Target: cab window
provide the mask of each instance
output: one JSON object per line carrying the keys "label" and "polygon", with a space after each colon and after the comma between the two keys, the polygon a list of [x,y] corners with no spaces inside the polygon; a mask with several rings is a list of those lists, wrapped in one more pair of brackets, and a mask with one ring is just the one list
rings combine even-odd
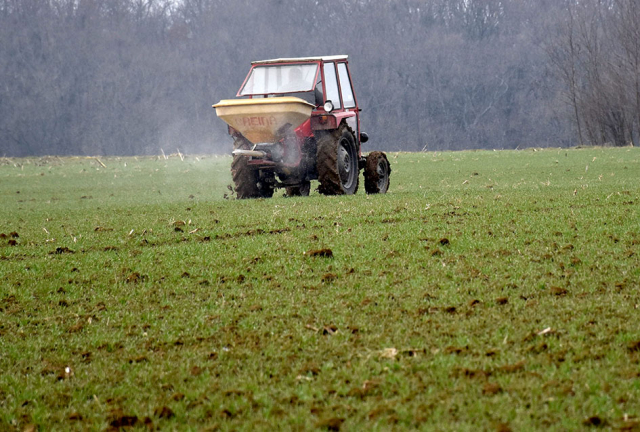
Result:
{"label": "cab window", "polygon": [[292,65],[277,65],[257,66],[253,67],[248,77],[244,86],[240,92],[240,96],[266,94],[277,94],[311,91],[315,83],[316,72],[318,68],[317,64],[294,64]]}
{"label": "cab window", "polygon": [[341,103],[336,73],[334,63],[324,63],[324,73],[326,92],[326,100],[330,100],[333,104],[334,108],[337,109],[341,108]]}
{"label": "cab window", "polygon": [[355,108],[356,105],[355,102],[347,68],[345,63],[338,63],[338,70],[340,81],[340,85],[342,92],[342,98],[344,102],[344,108]]}

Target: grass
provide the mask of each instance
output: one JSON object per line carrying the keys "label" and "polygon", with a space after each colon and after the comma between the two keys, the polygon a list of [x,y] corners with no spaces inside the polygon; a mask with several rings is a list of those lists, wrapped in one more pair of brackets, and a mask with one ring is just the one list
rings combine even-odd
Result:
{"label": "grass", "polygon": [[[281,191],[269,200],[226,200],[230,161],[228,157],[104,158],[0,159],[0,357],[0,429],[87,430],[157,428],[163,430],[305,430],[309,429],[378,430],[401,429],[450,430],[583,430],[591,427],[632,430],[640,428],[640,149],[591,149],[392,154],[392,185],[387,195],[329,197],[283,198]],[[332,258],[312,252],[330,249]]]}

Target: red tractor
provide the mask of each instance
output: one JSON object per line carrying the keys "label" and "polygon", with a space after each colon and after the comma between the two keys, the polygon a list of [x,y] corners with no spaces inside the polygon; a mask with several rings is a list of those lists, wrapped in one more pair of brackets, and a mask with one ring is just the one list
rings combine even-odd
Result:
{"label": "red tractor", "polygon": [[237,94],[238,99],[223,100],[214,106],[217,115],[229,125],[229,133],[234,139],[233,159],[231,169],[237,198],[271,197],[276,188],[285,188],[288,196],[309,195],[312,180],[319,180],[319,192],[326,195],[353,194],[358,190],[360,168],[364,170],[366,193],[387,193],[391,168],[385,153],[374,151],[365,156],[361,152],[361,144],[368,140],[368,135],[360,130],[360,110],[353,88],[346,55],[333,56],[278,59],[253,62],[250,71]]}

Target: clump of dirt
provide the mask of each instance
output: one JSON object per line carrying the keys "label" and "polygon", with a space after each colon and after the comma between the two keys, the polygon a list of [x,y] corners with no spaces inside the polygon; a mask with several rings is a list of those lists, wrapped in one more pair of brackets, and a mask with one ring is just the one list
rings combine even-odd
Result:
{"label": "clump of dirt", "polygon": [[171,418],[175,416],[174,412],[168,407],[166,406],[161,406],[163,407],[159,407],[154,410],[154,416],[167,419]]}
{"label": "clump of dirt", "polygon": [[586,418],[582,423],[586,426],[603,427],[607,424],[606,420],[598,416],[593,416]]}
{"label": "clump of dirt", "polygon": [[79,332],[84,328],[84,324],[81,322],[79,322],[69,327],[67,330],[70,333],[75,333]]}
{"label": "clump of dirt", "polygon": [[546,343],[542,342],[541,343],[534,345],[531,346],[526,349],[526,352],[535,354],[539,354],[547,350],[548,349],[548,345]]}
{"label": "clump of dirt", "polygon": [[512,430],[510,426],[506,423],[498,423],[500,424],[496,425],[496,432],[512,432]]}
{"label": "clump of dirt", "polygon": [[390,423],[397,423],[398,420],[396,416],[396,411],[392,408],[385,405],[382,405],[370,411],[366,416],[371,420],[380,417],[384,416],[388,416],[387,419]]}
{"label": "clump of dirt", "polygon": [[110,418],[109,425],[113,428],[117,429],[125,427],[132,427],[136,425],[139,420],[137,416],[133,415],[126,415],[120,410],[115,410],[111,412]]}
{"label": "clump of dirt", "polygon": [[333,273],[327,273],[323,275],[321,279],[322,283],[329,283],[337,279],[337,275]]}
{"label": "clump of dirt", "polygon": [[469,351],[469,350],[468,346],[463,347],[449,346],[448,347],[444,349],[444,353],[447,354],[463,354]]}
{"label": "clump of dirt", "polygon": [[628,344],[627,347],[630,352],[640,352],[640,340],[635,340],[637,341],[633,341]]}
{"label": "clump of dirt", "polygon": [[321,257],[332,258],[333,256],[333,252],[331,249],[327,248],[322,248],[324,249],[312,250],[308,251],[304,254],[313,257]]}
{"label": "clump of dirt", "polygon": [[184,400],[185,396],[183,393],[177,392],[178,393],[174,393],[171,397],[172,400],[176,401],[180,401]]}
{"label": "clump of dirt", "polygon": [[482,392],[485,395],[494,395],[499,393],[503,391],[500,385],[496,383],[487,382],[484,386]]}
{"label": "clump of dirt", "polygon": [[331,325],[325,326],[323,329],[322,334],[325,335],[333,335],[337,333],[338,331],[338,327],[332,324]]}
{"label": "clump of dirt", "polygon": [[503,372],[510,373],[518,372],[524,370],[525,362],[524,360],[514,364],[510,364],[506,365],[500,367],[499,370]]}
{"label": "clump of dirt", "polygon": [[84,419],[84,418],[81,414],[76,411],[73,411],[68,417],[69,420],[74,421],[80,421]]}
{"label": "clump of dirt", "polygon": [[94,232],[108,232],[113,231],[113,228],[108,228],[100,226],[98,226],[94,228]]}
{"label": "clump of dirt", "polygon": [[49,253],[50,255],[55,254],[72,254],[76,252],[72,250],[67,247],[57,247],[56,250]]}
{"label": "clump of dirt", "polygon": [[269,231],[269,234],[280,234],[285,233],[290,231],[290,228],[282,228],[278,229],[274,229]]}
{"label": "clump of dirt", "polygon": [[491,375],[491,372],[480,369],[476,369],[460,368],[458,367],[452,370],[452,376],[457,377],[464,377],[472,379],[480,378],[484,379]]}
{"label": "clump of dirt", "polygon": [[496,304],[500,305],[504,305],[508,303],[508,298],[506,297],[500,297],[496,299]]}
{"label": "clump of dirt", "polygon": [[564,288],[558,287],[551,287],[550,292],[552,295],[559,296],[563,296],[567,294],[568,294],[568,290]]}
{"label": "clump of dirt", "polygon": [[326,429],[330,431],[339,431],[341,427],[345,420],[346,419],[340,418],[330,418],[324,419],[316,423],[316,427],[320,429]]}
{"label": "clump of dirt", "polygon": [[320,374],[321,370],[317,363],[313,362],[306,363],[299,371],[301,375],[309,375],[316,376]]}
{"label": "clump of dirt", "polygon": [[132,272],[126,279],[126,283],[139,283],[144,281],[148,279],[146,275],[141,275],[141,274],[137,272]]}

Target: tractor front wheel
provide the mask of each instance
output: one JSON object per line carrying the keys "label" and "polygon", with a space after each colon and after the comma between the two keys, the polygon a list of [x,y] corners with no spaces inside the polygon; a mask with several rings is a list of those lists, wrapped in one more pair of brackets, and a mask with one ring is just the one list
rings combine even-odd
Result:
{"label": "tractor front wheel", "polygon": [[[236,195],[238,199],[255,198],[270,198],[273,194],[273,189],[268,185],[260,181],[260,172],[250,167],[248,163],[248,157],[234,155],[233,158],[231,168],[232,177],[234,182]],[[235,139],[234,145],[234,149],[244,149],[246,150],[251,148],[250,144],[246,141],[242,139]]]}
{"label": "tractor front wheel", "polygon": [[373,151],[366,158],[364,173],[365,181],[365,190],[367,194],[386,193],[389,189],[391,168],[385,153],[377,151]]}
{"label": "tractor front wheel", "polygon": [[320,137],[317,144],[317,162],[318,180],[320,181],[319,192],[326,195],[330,195],[355,194],[358,188],[359,177],[358,162],[358,152],[353,132],[347,125],[341,125],[337,130]]}

